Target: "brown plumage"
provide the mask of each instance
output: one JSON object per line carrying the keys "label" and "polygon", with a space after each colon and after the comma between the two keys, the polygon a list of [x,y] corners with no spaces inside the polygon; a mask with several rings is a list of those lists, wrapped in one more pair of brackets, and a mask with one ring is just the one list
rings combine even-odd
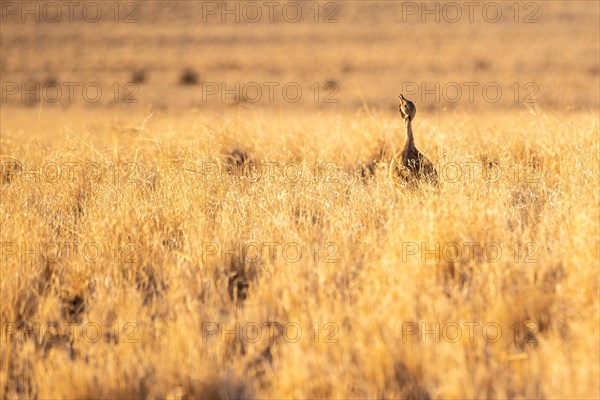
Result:
{"label": "brown plumage", "polygon": [[420,152],[417,149],[414,144],[414,138],[412,128],[412,121],[416,113],[416,108],[413,102],[409,101],[401,94],[399,94],[400,102],[399,111],[402,116],[406,130],[406,139],[405,144],[400,154],[401,156],[400,163],[395,162],[395,171],[397,175],[406,181],[414,183],[418,183],[418,181],[424,180],[437,186],[438,180],[437,173],[431,161]]}

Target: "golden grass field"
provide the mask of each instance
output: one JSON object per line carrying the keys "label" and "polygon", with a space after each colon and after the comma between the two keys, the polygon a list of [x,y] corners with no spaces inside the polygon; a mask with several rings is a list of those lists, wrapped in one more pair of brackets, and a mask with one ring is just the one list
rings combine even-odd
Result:
{"label": "golden grass field", "polygon": [[[1,138],[0,398],[336,398],[600,398],[599,271],[600,267],[599,2],[520,2],[518,22],[514,22],[510,2],[498,2],[507,17],[493,24],[483,20],[438,23],[402,13],[402,3],[375,1],[332,2],[336,23],[314,22],[314,15],[297,23],[232,23],[211,15],[203,22],[202,2],[137,2],[136,23],[121,24],[128,2],[120,2],[119,23],[112,21],[111,2],[97,2],[108,17],[99,23],[21,21],[3,1],[0,42],[2,83]],[[465,94],[456,103],[419,92],[410,95],[418,109],[414,123],[417,147],[433,161],[440,177],[439,185],[406,186],[390,173],[391,157],[402,148],[405,138],[396,95],[414,83],[435,87],[435,83],[496,83],[504,92],[496,103],[476,92],[471,102]],[[295,104],[277,94],[272,103],[264,96],[252,103],[246,96],[204,97],[208,85],[225,82],[229,88],[254,82],[300,85],[304,93]],[[96,104],[76,92],[71,103],[65,94],[56,102],[48,102],[49,93],[21,97],[21,84],[65,87],[63,82],[96,83],[104,92]],[[122,91],[114,102],[112,84],[122,89],[133,79],[136,103],[125,103]],[[385,153],[373,176],[363,178],[359,171],[384,148]],[[199,82],[180,83],[185,70],[196,72]],[[526,101],[528,83],[536,84],[535,102]],[[536,9],[537,23],[523,24],[525,14]],[[334,104],[322,101],[335,87]],[[319,22],[329,3],[320,2]],[[311,84],[322,90],[316,102]],[[516,100],[511,84],[521,88]]]}

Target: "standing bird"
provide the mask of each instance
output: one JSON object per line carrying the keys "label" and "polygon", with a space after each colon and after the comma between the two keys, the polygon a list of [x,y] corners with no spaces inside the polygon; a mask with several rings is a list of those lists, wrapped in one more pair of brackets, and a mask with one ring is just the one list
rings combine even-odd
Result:
{"label": "standing bird", "polygon": [[404,121],[406,129],[406,139],[404,147],[401,152],[401,163],[395,162],[395,169],[396,174],[407,182],[416,183],[422,179],[434,185],[438,185],[438,178],[437,173],[431,161],[416,149],[414,142],[414,138],[412,128],[412,122],[416,113],[416,108],[413,102],[407,99],[401,94],[398,96],[400,99],[399,111]]}

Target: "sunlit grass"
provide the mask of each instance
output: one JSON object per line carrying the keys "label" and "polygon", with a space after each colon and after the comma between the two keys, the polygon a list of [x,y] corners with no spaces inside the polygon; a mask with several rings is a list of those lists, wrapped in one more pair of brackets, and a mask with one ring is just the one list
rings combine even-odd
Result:
{"label": "sunlit grass", "polygon": [[[438,125],[423,112],[415,125],[417,145],[435,164],[442,177],[440,187],[406,188],[391,178],[387,161],[379,164],[374,178],[362,181],[356,164],[376,156],[381,146],[397,152],[403,139],[399,117],[376,111],[334,116],[241,114],[233,121],[196,112],[178,119],[142,116],[115,120],[107,111],[90,120],[44,114],[39,119],[19,120],[18,115],[2,127],[2,300],[0,311],[3,332],[0,369],[2,397],[178,397],[337,398],[598,397],[598,373],[599,148],[597,114],[583,113],[565,120],[558,113],[448,116]],[[251,163],[237,172],[226,156],[236,149],[245,153]]]}

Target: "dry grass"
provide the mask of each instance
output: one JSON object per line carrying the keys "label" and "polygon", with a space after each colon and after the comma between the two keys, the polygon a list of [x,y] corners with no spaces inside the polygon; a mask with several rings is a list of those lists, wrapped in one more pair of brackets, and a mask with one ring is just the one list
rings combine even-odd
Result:
{"label": "dry grass", "polygon": [[[365,103],[383,109],[395,109],[396,93],[411,82],[432,90],[438,82],[438,103],[432,93],[422,98],[423,90],[419,89],[416,96],[407,93],[420,109],[455,108],[476,112],[481,106],[494,110],[516,108],[531,95],[544,107],[576,108],[586,110],[597,107],[600,66],[598,58],[600,6],[590,1],[549,1],[520,3],[516,24],[514,3],[491,2],[502,5],[500,22],[487,22],[483,15],[485,2],[479,3],[469,23],[468,6],[463,4],[461,17],[457,23],[445,22],[444,14],[425,16],[420,12],[411,16],[405,8],[408,2],[380,1],[338,1],[338,9],[325,9],[328,2],[319,2],[319,23],[314,23],[314,3],[305,2],[301,21],[287,24],[281,16],[285,1],[278,8],[278,22],[268,23],[268,9],[263,8],[264,16],[261,23],[234,23],[235,14],[221,23],[221,15],[203,15],[203,1],[167,2],[161,1],[140,2],[136,23],[114,23],[109,4],[104,7],[105,18],[97,23],[20,23],[18,18],[9,16],[1,37],[3,82],[60,82],[99,83],[104,91],[101,103],[112,101],[111,86],[119,82],[122,94],[129,93],[123,86],[130,81],[139,82],[140,70],[144,77],[135,95],[141,104],[151,105],[154,110],[177,110],[181,108],[214,106],[221,100],[221,91],[202,100],[202,83],[224,83],[229,90],[253,82],[260,83],[264,92],[259,102],[250,106],[270,106],[264,82],[278,82],[274,106],[286,106],[281,91],[285,83],[296,82],[304,92],[300,100],[289,107],[296,111],[300,106],[329,111],[335,106],[324,102],[326,96],[335,92],[326,86],[327,82],[336,82],[338,90],[333,96],[340,106],[354,111]],[[485,103],[483,86],[496,82],[503,92],[496,103]],[[320,85],[320,97],[315,105],[312,85]],[[455,95],[454,82],[463,92],[458,101],[451,102]],[[473,98],[469,99],[468,82],[475,84]],[[189,78],[195,75],[198,84],[181,84]],[[326,16],[332,12],[336,22],[325,23]],[[17,96],[8,96],[8,104],[13,104],[21,98]],[[112,104],[116,108],[130,109],[132,105]],[[60,105],[70,106],[64,95]],[[83,104],[80,92],[75,104]],[[233,95],[228,95],[226,101],[233,104]],[[488,96],[495,97],[493,88]],[[429,11],[435,6],[429,1]],[[536,87],[524,87],[533,82]]]}
{"label": "dry grass", "polygon": [[[96,23],[21,23],[12,17],[0,25],[2,92],[0,152],[0,327],[0,398],[600,398],[599,262],[600,256],[599,28],[600,5],[589,1],[526,2],[539,7],[538,24],[514,23],[507,1],[502,21],[468,23],[422,23],[417,16],[402,22],[402,1],[339,1],[338,23],[220,23],[218,17],[202,24],[201,1],[140,2],[137,24]],[[390,177],[389,156],[402,148],[404,138],[395,95],[409,82],[444,85],[453,82],[497,83],[503,90],[502,100],[492,104],[479,94],[454,103],[405,93],[418,107],[414,127],[417,147],[436,165],[441,185],[407,188]],[[299,103],[247,99],[202,101],[204,82],[225,83],[228,88],[252,82],[298,83],[305,91]],[[64,98],[53,104],[7,94],[5,83],[98,82],[104,93],[98,104]],[[112,84],[123,90],[128,82],[136,83],[138,104],[114,103]],[[385,158],[365,180],[359,167],[369,164],[384,148]],[[338,85],[337,103],[323,103],[327,82]],[[538,104],[524,104],[527,82],[536,83]],[[315,104],[311,87],[317,81],[321,99]],[[516,102],[511,87],[517,81],[521,91]]]}
{"label": "dry grass", "polygon": [[[176,120],[153,116],[140,131],[143,115],[109,123],[99,113],[92,123],[69,118],[70,128],[49,113],[27,123],[14,114],[15,126],[3,126],[2,242],[3,252],[1,316],[4,330],[1,370],[3,397],[257,397],[409,398],[518,397],[598,397],[598,208],[599,150],[597,114],[570,115],[567,121],[557,113],[486,115],[474,119],[456,115],[438,128],[422,114],[417,142],[446,174],[438,190],[427,186],[412,190],[393,184],[383,163],[372,180],[363,183],[352,175],[357,161],[377,152],[373,137],[391,148],[401,146],[398,116],[373,112],[328,119],[283,118],[267,114],[241,112],[234,123],[197,112]],[[293,170],[229,174],[227,155],[241,144],[256,165],[265,161],[302,168],[303,179],[295,183]],[[215,246],[253,243],[279,243],[276,257],[214,253]],[[265,327],[257,343],[249,324],[267,322],[298,325],[303,333],[296,343],[294,326],[284,336]],[[36,183],[32,169],[75,162],[73,178],[63,173],[55,183],[49,168]],[[92,164],[111,166],[118,162],[121,174],[83,179],[83,169]],[[94,242],[104,249],[102,262],[86,263],[83,245]],[[498,180],[477,173],[468,178],[466,165],[484,166],[502,174]],[[97,343],[82,335],[80,328],[97,322],[104,334]],[[80,246],[72,258],[55,254],[50,242],[66,246],[74,241]],[[42,246],[36,255],[9,248],[7,243]],[[46,323],[59,323],[64,337],[44,336]],[[411,334],[414,324],[429,330],[439,323],[439,343],[432,333]],[[493,242],[503,251],[500,260],[480,249]],[[209,335],[217,325],[233,331],[237,322],[245,332]],[[296,263],[293,245],[287,257],[280,250],[293,242],[304,251]],[[315,174],[315,163],[334,172],[332,181]],[[454,253],[441,250],[450,243],[460,243],[463,256]],[[117,244],[124,248],[118,260],[106,249]],[[534,244],[515,256],[514,244]],[[458,164],[466,171],[457,179],[450,172]],[[463,336],[454,343],[455,331],[451,323],[459,324]],[[424,252],[439,245],[438,259]],[[136,163],[136,172],[128,176],[127,163]],[[476,242],[474,255],[462,244]],[[71,334],[65,327],[68,321],[77,325]],[[473,339],[469,339],[469,322],[474,322]],[[319,338],[310,327],[319,322]],[[503,331],[494,343],[496,325]],[[30,332],[39,323],[37,340]],[[496,324],[483,333],[483,325]],[[280,129],[294,125],[295,132]],[[213,175],[215,165],[223,172]]]}

